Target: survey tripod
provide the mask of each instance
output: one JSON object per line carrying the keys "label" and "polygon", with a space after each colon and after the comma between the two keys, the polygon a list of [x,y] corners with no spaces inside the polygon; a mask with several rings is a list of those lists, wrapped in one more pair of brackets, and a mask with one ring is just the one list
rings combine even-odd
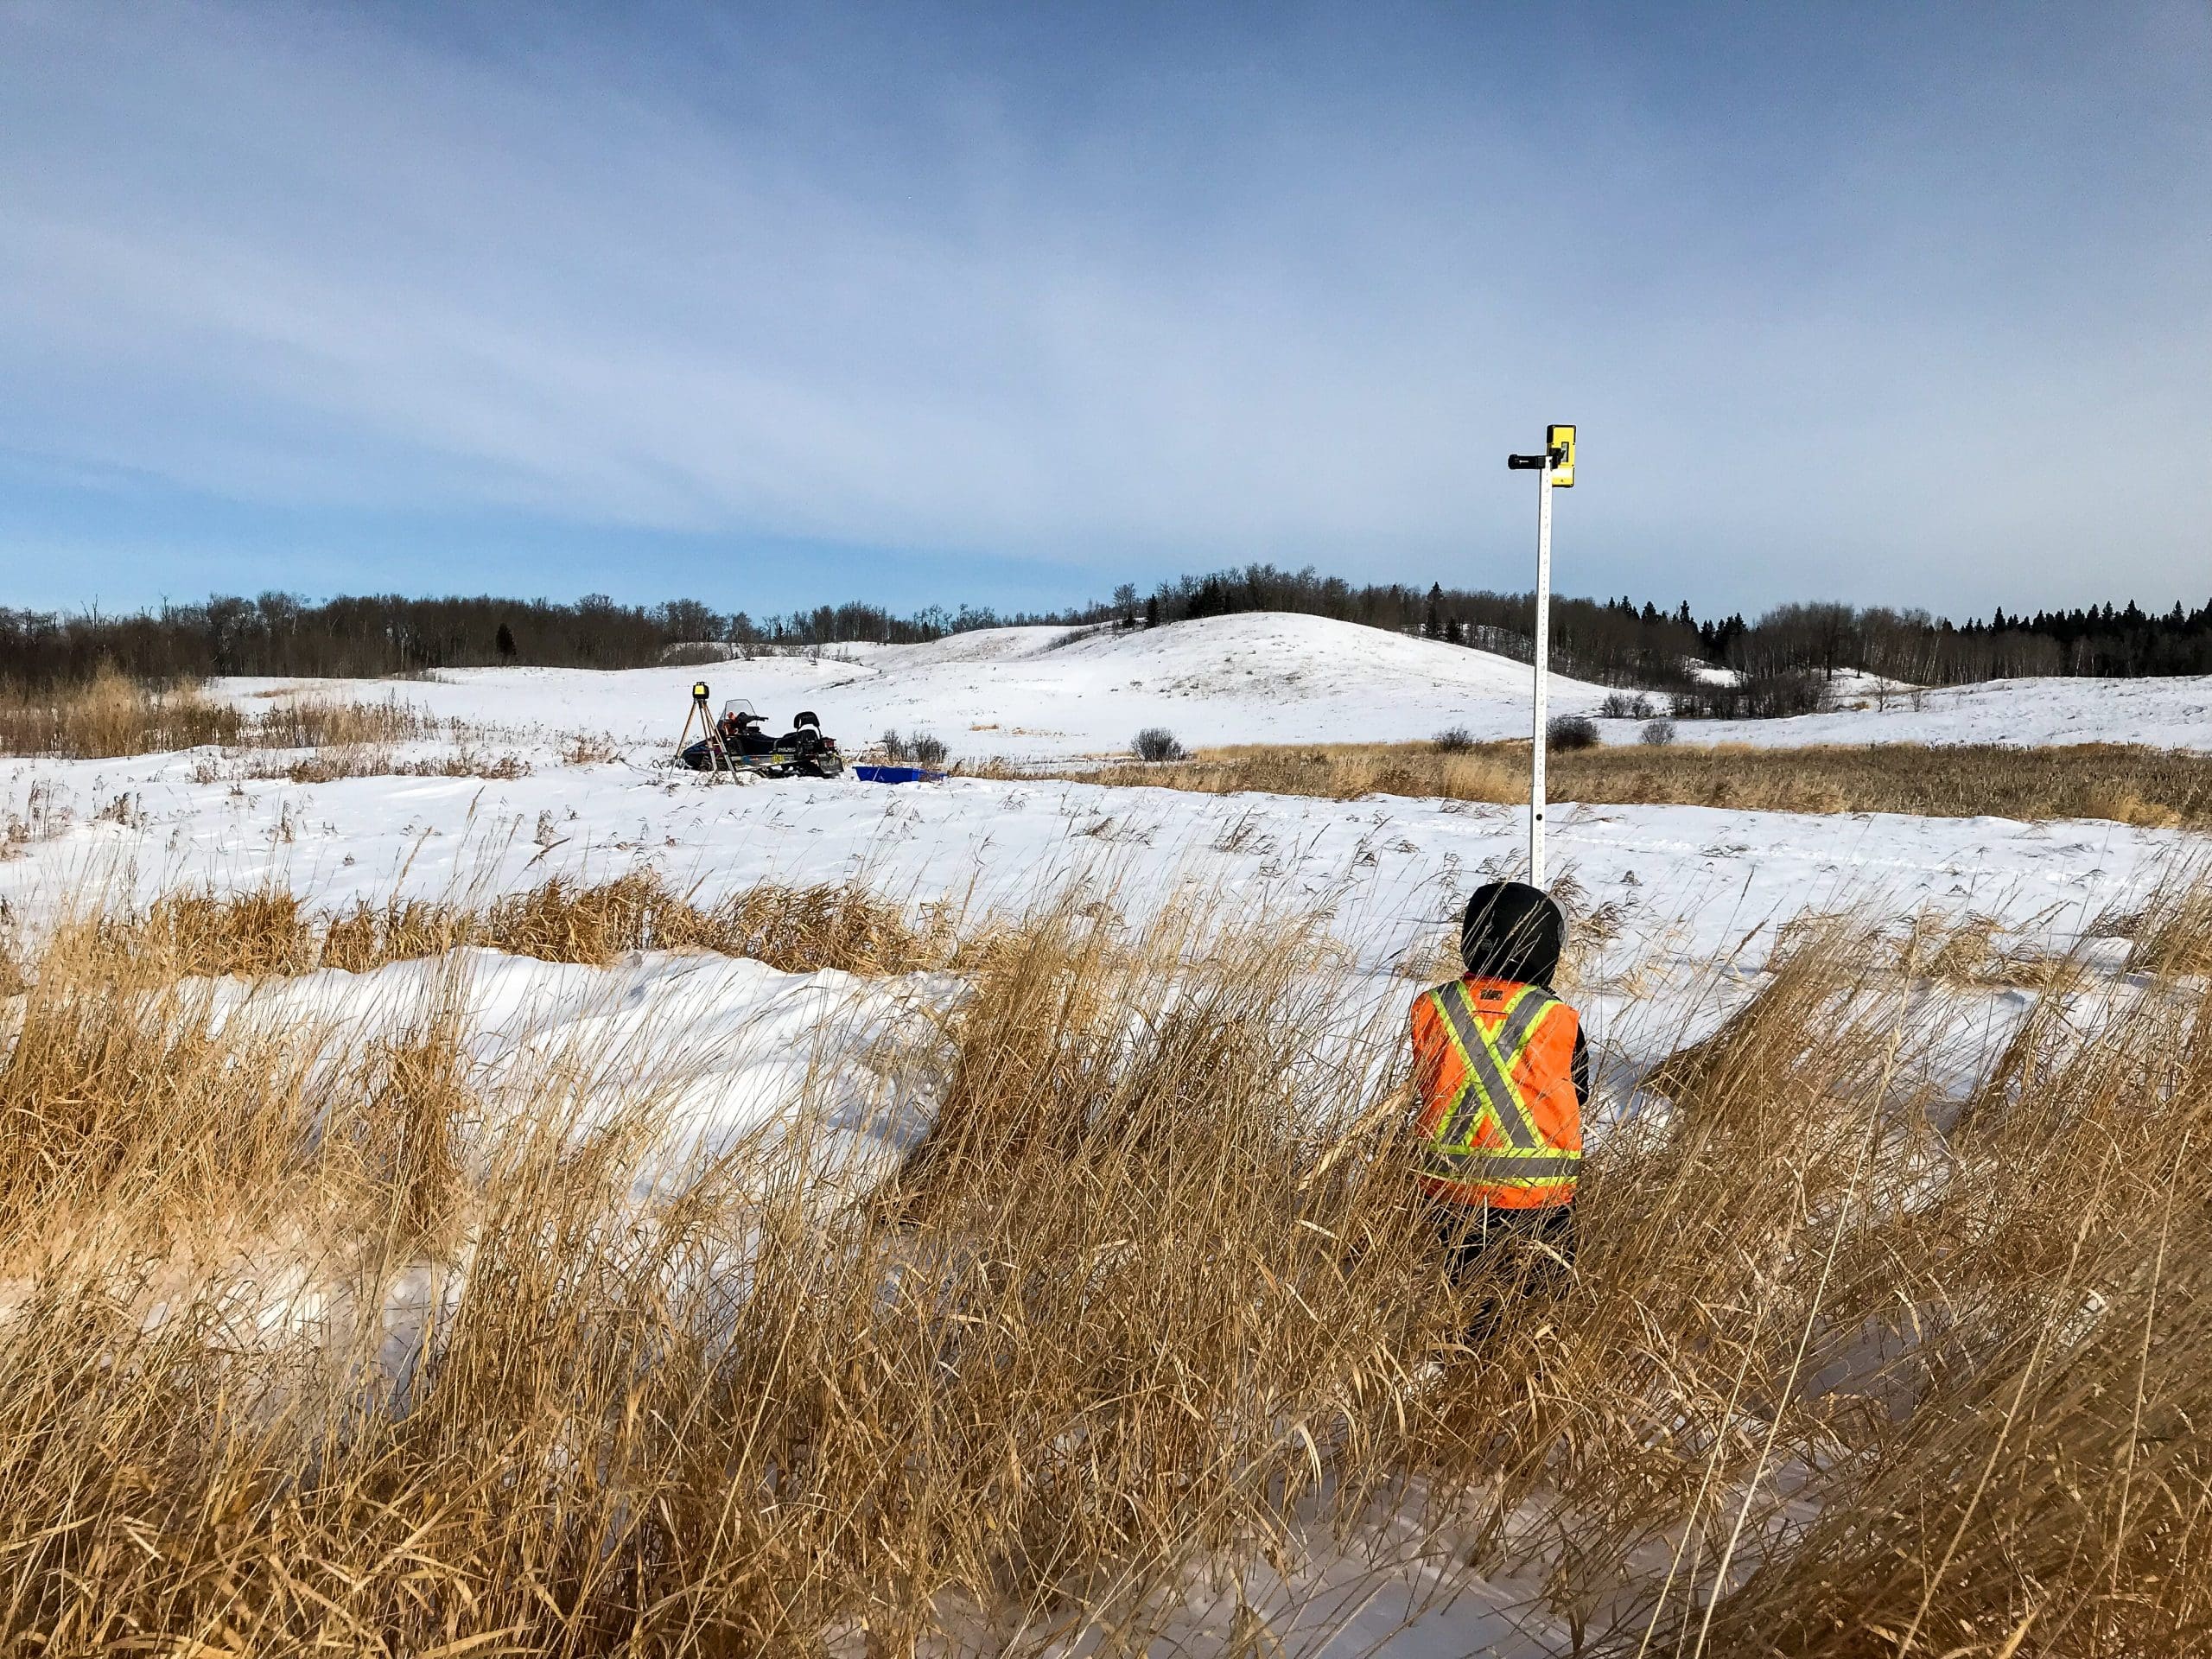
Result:
{"label": "survey tripod", "polygon": [[676,748],[676,756],[680,760],[689,744],[689,735],[694,718],[699,721],[713,766],[709,769],[719,778],[736,782],[738,769],[728,753],[718,723],[713,717],[710,704],[710,689],[703,680],[694,683],[691,705]]}

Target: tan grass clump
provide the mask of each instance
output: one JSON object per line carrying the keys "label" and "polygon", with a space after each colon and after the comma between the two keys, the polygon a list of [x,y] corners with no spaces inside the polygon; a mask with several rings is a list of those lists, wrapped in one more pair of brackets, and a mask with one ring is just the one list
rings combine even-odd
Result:
{"label": "tan grass clump", "polygon": [[274,700],[256,721],[253,736],[258,747],[278,748],[372,748],[439,735],[439,723],[416,707],[390,696],[379,702],[344,702],[304,696]]}
{"label": "tan grass clump", "polygon": [[764,884],[704,908],[646,869],[599,886],[580,887],[558,877],[493,906],[471,936],[475,943],[542,959],[606,965],[624,952],[645,949],[701,950],[755,958],[786,972],[810,972],[828,969],[867,975],[896,974],[944,964],[954,944],[940,925],[918,931],[899,908],[855,884],[790,887]]}
{"label": "tan grass clump", "polygon": [[296,784],[323,784],[350,778],[404,776],[466,777],[508,781],[529,775],[531,766],[514,752],[487,753],[466,741],[450,751],[402,760],[388,747],[351,744],[318,749],[298,760],[270,761],[246,766],[244,776],[255,779],[283,779]]}
{"label": "tan grass clump", "polygon": [[579,766],[618,762],[626,759],[626,750],[611,734],[578,732],[570,734],[562,745],[561,756],[563,766]]}
{"label": "tan grass clump", "polygon": [[[0,695],[0,753],[79,759],[124,756],[206,746],[265,750],[311,750],[307,757],[247,766],[245,775],[315,784],[358,776],[402,774],[513,778],[527,775],[528,766],[517,754],[486,753],[474,742],[478,734],[459,721],[442,721],[393,696],[372,703],[311,696],[275,696],[253,717],[187,684],[169,689],[141,684],[105,668],[88,683]],[[396,744],[442,737],[459,745],[454,753],[401,761],[393,752]]]}
{"label": "tan grass clump", "polygon": [[304,973],[317,964],[321,930],[315,918],[286,888],[269,887],[224,893],[206,887],[174,890],[159,897],[142,913],[110,906],[66,916],[55,927],[57,944],[48,951],[83,971],[96,969],[108,978],[130,984],[165,983],[183,978],[240,975],[255,978]]}
{"label": "tan grass clump", "polygon": [[2123,921],[2132,944],[2129,964],[2132,970],[2161,976],[2212,974],[2212,877],[2201,871],[2159,883],[2139,909]]}
{"label": "tan grass clump", "polygon": [[696,944],[729,954],[751,957],[789,973],[831,969],[861,975],[901,974],[950,965],[989,947],[988,933],[962,940],[951,913],[926,906],[916,919],[858,884],[819,884],[798,889],[767,883],[741,893],[709,912],[706,927]]}
{"label": "tan grass clump", "polygon": [[[68,1217],[100,1239],[259,1210],[273,1164],[293,1154],[308,1123],[302,1059],[283,1045],[239,1032],[219,1035],[206,987],[187,982],[188,951],[142,963],[126,977],[117,975],[113,932],[96,916],[55,933],[35,956],[0,1077],[0,1239],[29,1243]],[[156,906],[167,915],[197,913],[195,899]],[[20,1257],[0,1274],[26,1267]]]}
{"label": "tan grass clump", "polygon": [[394,898],[378,905],[362,900],[333,915],[312,912],[287,890],[272,887],[229,893],[192,888],[164,894],[142,912],[112,906],[60,923],[62,931],[86,934],[87,956],[109,973],[137,980],[231,975],[260,977],[302,974],[322,966],[359,972],[473,945],[557,962],[605,967],[629,951],[690,949],[752,957],[786,972],[842,971],[874,977],[947,966],[988,947],[988,934],[963,941],[950,913],[927,908],[917,918],[856,883],[791,887],[766,883],[703,906],[648,868],[589,885],[558,876],[480,908],[435,900]]}
{"label": "tan grass clump", "polygon": [[162,690],[141,686],[108,667],[86,683],[35,690],[11,690],[0,696],[0,753],[71,759],[105,758],[239,741],[245,719],[233,706],[209,700],[189,684]]}
{"label": "tan grass clump", "polygon": [[430,900],[392,899],[378,906],[361,900],[349,909],[327,918],[323,925],[320,965],[360,974],[389,963],[441,955],[473,941],[479,927],[478,918],[464,908]]}

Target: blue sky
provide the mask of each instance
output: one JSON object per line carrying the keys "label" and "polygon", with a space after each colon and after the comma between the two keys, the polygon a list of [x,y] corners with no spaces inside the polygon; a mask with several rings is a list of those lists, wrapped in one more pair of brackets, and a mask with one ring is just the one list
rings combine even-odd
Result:
{"label": "blue sky", "polygon": [[226,590],[680,594],[757,612],[836,599],[1046,607],[1255,558],[1371,580],[1526,585],[1534,486],[1502,461],[1557,419],[1582,429],[1582,481],[1560,505],[1557,585],[1723,611],[1815,596],[1946,609],[2212,595],[2212,9],[2204,5],[1233,6],[135,5],[0,1],[0,604],[111,608]]}

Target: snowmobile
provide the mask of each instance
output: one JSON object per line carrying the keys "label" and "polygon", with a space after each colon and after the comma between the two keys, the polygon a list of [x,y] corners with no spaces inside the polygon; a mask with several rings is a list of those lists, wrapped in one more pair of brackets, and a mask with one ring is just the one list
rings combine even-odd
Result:
{"label": "snowmobile", "polygon": [[823,734],[819,716],[811,710],[799,712],[792,729],[772,740],[767,734],[761,717],[747,699],[728,698],[712,735],[695,741],[680,752],[679,760],[689,767],[702,772],[717,770],[716,741],[732,770],[779,778],[794,774],[824,778],[840,776],[845,766],[835,739]]}

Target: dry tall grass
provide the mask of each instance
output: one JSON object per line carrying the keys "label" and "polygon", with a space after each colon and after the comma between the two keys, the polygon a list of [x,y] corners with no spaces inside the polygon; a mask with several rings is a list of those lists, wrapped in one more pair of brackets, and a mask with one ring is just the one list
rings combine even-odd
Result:
{"label": "dry tall grass", "polygon": [[[2212,755],[2110,744],[2018,748],[1988,745],[1757,747],[1682,745],[1668,747],[1614,747],[1552,753],[1548,776],[1554,799],[1595,804],[1669,804],[1818,813],[1876,811],[1948,817],[1999,816],[2020,819],[2098,817],[2152,827],[2212,826]],[[1213,793],[1255,791],[1343,799],[1382,793],[1505,804],[1526,800],[1527,744],[1500,743],[1465,747],[1431,744],[1250,746],[1205,750],[1185,761],[1057,769],[1045,773],[1121,786],[1155,786]]]}
{"label": "dry tall grass", "polygon": [[253,978],[302,974],[324,966],[357,972],[474,945],[556,962],[607,966],[626,952],[646,949],[702,950],[751,957],[791,973],[826,969],[878,976],[948,966],[982,947],[978,939],[959,938],[950,913],[929,907],[916,917],[856,883],[792,887],[766,883],[706,905],[647,868],[588,886],[559,876],[481,906],[400,897],[327,914],[311,911],[287,889],[271,887],[232,892],[187,888],[164,894],[141,911],[108,905],[63,920],[48,953],[118,982],[138,985],[231,974]]}
{"label": "dry tall grass", "polygon": [[[204,766],[200,782],[228,777],[316,784],[362,776],[422,775],[511,779],[527,775],[531,767],[518,754],[484,748],[483,733],[458,720],[440,721],[393,696],[369,703],[309,696],[276,696],[251,716],[188,685],[165,690],[140,685],[105,671],[88,684],[0,694],[0,753],[67,759],[107,758],[207,746],[248,751],[309,751],[303,755],[269,754],[238,766]],[[402,760],[395,745],[431,739],[446,739],[454,746],[447,752]]]}
{"label": "dry tall grass", "polygon": [[239,741],[247,722],[234,706],[209,700],[188,685],[164,691],[142,687],[111,670],[82,684],[33,692],[11,689],[0,695],[0,753],[21,755],[41,754],[69,758],[104,758]]}
{"label": "dry tall grass", "polygon": [[[1236,1574],[1409,1509],[1478,1571],[1529,1586],[1528,1639],[1556,1652],[1842,1655],[2186,1654],[2212,1643],[2212,1461],[2199,1427],[2212,1407],[2212,1181],[2196,1149],[2212,1132],[2212,1040],[2204,984],[2152,962],[2107,1001],[2054,989],[1960,1114],[1933,1109],[1929,982],[1898,976],[1894,947],[1848,927],[1807,931],[1757,1002],[1661,1071],[1675,1111],[1614,1132],[1588,1172],[1577,1281],[1561,1300],[1512,1304],[1498,1334],[1425,1391],[1407,1373],[1460,1327],[1387,1129],[1342,1146],[1387,1082],[1322,1045],[1341,990],[1316,925],[1172,917],[1130,938],[1096,909],[1062,903],[969,953],[973,992],[914,1080],[940,1103],[934,1134],[888,1188],[852,1203],[800,1136],[747,1141],[642,1211],[632,1179],[655,1133],[651,1077],[631,1121],[577,1130],[575,1064],[551,1058],[492,1114],[439,997],[408,1039],[330,1065],[328,1036],[216,1021],[174,969],[126,981],[97,925],[57,934],[34,969],[0,1083],[0,1646],[36,1651],[910,1653],[922,1638],[1019,1652],[1087,1631],[1125,1652],[1212,1584],[1248,1652],[1272,1650]],[[511,925],[586,961],[656,931],[651,900],[604,894],[594,923],[525,903]],[[424,1325],[393,1353],[400,1302]]]}
{"label": "dry tall grass", "polygon": [[391,696],[378,702],[341,702],[316,697],[285,697],[272,701],[254,723],[254,739],[264,747],[284,748],[381,746],[438,735],[442,725],[416,708]]}

